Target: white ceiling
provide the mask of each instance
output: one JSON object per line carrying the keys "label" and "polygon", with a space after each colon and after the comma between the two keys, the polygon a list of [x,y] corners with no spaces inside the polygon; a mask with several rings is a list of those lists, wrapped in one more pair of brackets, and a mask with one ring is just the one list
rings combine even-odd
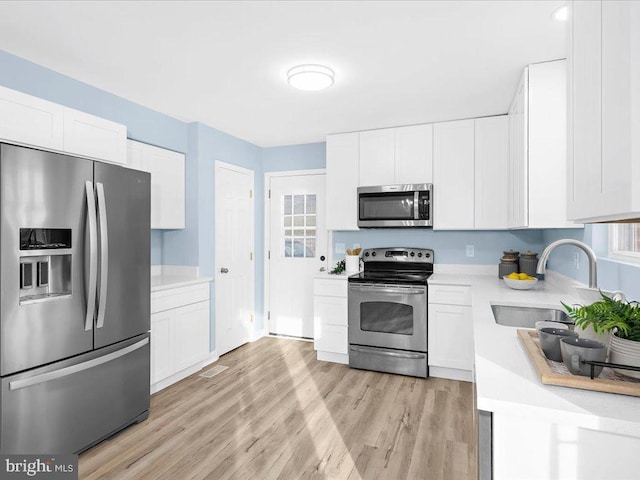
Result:
{"label": "white ceiling", "polygon": [[[321,141],[331,133],[506,113],[521,70],[526,64],[565,57],[564,25],[551,19],[551,13],[563,1],[376,1],[144,2],[0,2],[0,48],[92,85],[183,120],[202,122],[263,147]],[[301,63],[322,63],[336,70],[336,82],[330,89],[319,92],[299,92],[286,84],[286,69]]]}

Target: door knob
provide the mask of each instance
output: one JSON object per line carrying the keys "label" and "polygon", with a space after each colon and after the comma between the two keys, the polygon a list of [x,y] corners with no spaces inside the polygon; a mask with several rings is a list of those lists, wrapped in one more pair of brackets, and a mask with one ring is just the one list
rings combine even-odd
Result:
{"label": "door knob", "polygon": [[220,270],[221,273],[224,274],[229,272],[229,269],[228,268],[222,267]]}

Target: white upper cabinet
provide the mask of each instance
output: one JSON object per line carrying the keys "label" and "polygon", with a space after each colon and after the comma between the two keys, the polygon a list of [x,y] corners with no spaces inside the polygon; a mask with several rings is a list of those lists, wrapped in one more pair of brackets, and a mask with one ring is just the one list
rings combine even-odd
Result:
{"label": "white upper cabinet", "polygon": [[487,230],[494,229],[509,229],[508,213],[509,197],[509,119],[507,115],[475,119],[475,217],[474,228]]}
{"label": "white upper cabinet", "polygon": [[569,186],[568,205],[570,218],[586,222],[604,222],[640,218],[640,93],[640,3],[623,1],[572,1],[570,5],[568,36],[569,82]]}
{"label": "white upper cabinet", "polygon": [[0,86],[0,140],[8,142],[90,158],[114,163],[125,164],[127,155],[126,146],[126,126],[13,90]]}
{"label": "white upper cabinet", "polygon": [[359,132],[359,186],[369,186],[386,185],[395,183],[394,178],[395,129],[385,129]]}
{"label": "white upper cabinet", "polygon": [[75,110],[64,108],[64,151],[76,155],[122,164],[127,164],[127,148],[126,141],[127,131],[125,126],[99,117]]}
{"label": "white upper cabinet", "polygon": [[474,130],[474,120],[457,121],[435,124],[433,133],[434,139],[434,154],[433,158],[434,166],[434,228],[444,230],[465,230],[474,228],[474,151],[475,147]]}
{"label": "white upper cabinet", "polygon": [[529,65],[528,70],[528,217],[527,227],[532,228],[561,228],[583,226],[568,220],[567,203],[567,142],[566,61],[560,60]]}
{"label": "white upper cabinet", "polygon": [[14,143],[39,147],[46,149],[63,151],[63,116],[64,108],[60,105],[10,89],[0,86],[0,139]]}
{"label": "white upper cabinet", "polygon": [[184,154],[164,149],[128,139],[127,144],[128,157],[127,162],[128,167],[149,172],[151,176],[151,229],[180,229],[185,228],[185,158]]}
{"label": "white upper cabinet", "polygon": [[429,124],[403,127],[399,127],[395,129],[395,168],[394,183],[399,184],[433,183],[433,126]]}
{"label": "white upper cabinet", "polygon": [[528,146],[527,142],[528,120],[527,108],[528,102],[528,70],[526,67],[517,88],[516,94],[509,110],[510,162],[509,170],[508,193],[509,202],[508,207],[508,224],[510,228],[523,228],[527,226],[528,188],[527,174]]}
{"label": "white upper cabinet", "polygon": [[328,135],[326,148],[327,196],[326,203],[327,207],[326,224],[328,230],[357,230],[357,212],[358,208],[357,195],[357,189],[359,182],[359,133],[343,133],[345,134]]}

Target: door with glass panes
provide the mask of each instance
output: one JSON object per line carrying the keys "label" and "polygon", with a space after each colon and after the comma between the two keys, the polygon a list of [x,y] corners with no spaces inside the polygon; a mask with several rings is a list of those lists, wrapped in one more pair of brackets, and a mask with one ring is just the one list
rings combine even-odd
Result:
{"label": "door with glass panes", "polygon": [[325,223],[325,174],[292,175],[276,176],[270,178],[269,223],[269,317],[268,321],[269,333],[279,335],[307,338],[313,338],[313,276],[326,266],[327,235]]}

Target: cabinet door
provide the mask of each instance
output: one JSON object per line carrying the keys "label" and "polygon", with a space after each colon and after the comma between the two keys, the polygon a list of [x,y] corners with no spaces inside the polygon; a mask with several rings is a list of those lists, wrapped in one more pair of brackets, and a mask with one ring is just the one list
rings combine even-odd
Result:
{"label": "cabinet door", "polygon": [[138,170],[149,172],[149,152],[148,145],[132,140],[127,140],[127,167]]}
{"label": "cabinet door", "polygon": [[173,334],[172,330],[175,314],[175,309],[151,315],[151,342],[150,346],[151,366],[151,385],[170,376],[175,373],[174,362]]}
{"label": "cabinet door", "polygon": [[400,127],[395,129],[395,184],[433,183],[433,125],[415,125],[417,126]]}
{"label": "cabinet door", "polygon": [[185,158],[183,154],[148,145],[149,170],[151,174],[151,229],[178,229],[185,228]]}
{"label": "cabinet door", "polygon": [[359,133],[346,133],[344,134],[331,135],[327,137],[327,150],[326,167],[327,183],[326,187],[327,197],[326,203],[327,207],[326,222],[327,230],[358,230],[357,221],[358,212],[357,191],[359,176]]}
{"label": "cabinet door", "polygon": [[432,304],[429,306],[428,343],[428,351],[429,365],[441,367],[472,371],[474,359],[473,338],[472,308],[467,306],[444,305]]}
{"label": "cabinet door", "polygon": [[127,132],[125,126],[96,116],[64,107],[64,151],[72,154],[120,164],[126,164],[126,156],[127,152],[126,139]]}
{"label": "cabinet door", "polygon": [[509,227],[508,217],[509,191],[508,185],[509,179],[509,120],[507,115],[475,119],[475,229],[505,229]]}
{"label": "cabinet door", "polygon": [[509,200],[508,205],[508,222],[510,228],[522,228],[528,225],[528,182],[527,171],[528,149],[527,135],[528,127],[528,114],[527,110],[528,100],[528,68],[525,68],[517,89],[516,95],[509,111],[509,127],[510,149],[509,179],[507,187]]}
{"label": "cabinet door", "polygon": [[602,164],[601,160],[602,148],[601,123],[602,113],[602,70],[601,1],[575,1],[570,3],[573,9],[569,18],[572,33],[568,51],[572,68],[571,102],[572,108],[572,155],[569,159],[570,190],[569,203],[569,214],[571,219],[586,218],[595,214],[601,201]]}
{"label": "cabinet door", "polygon": [[348,354],[347,310],[347,298],[316,296],[314,298],[314,346],[315,350],[343,354]]}
{"label": "cabinet door", "polygon": [[175,371],[177,372],[206,359],[209,355],[209,301],[178,308],[174,310],[175,314],[174,325],[173,329],[174,333],[174,347]]}
{"label": "cabinet door", "polygon": [[465,229],[474,229],[474,120],[459,121],[434,124],[434,228],[446,230]]}
{"label": "cabinet door", "polygon": [[366,186],[388,185],[394,183],[394,147],[395,129],[377,130],[360,132],[359,137],[359,142],[360,146],[359,153],[359,186]]}
{"label": "cabinet door", "polygon": [[4,87],[0,87],[0,139],[12,142],[53,150],[63,151],[63,107],[59,105]]}

